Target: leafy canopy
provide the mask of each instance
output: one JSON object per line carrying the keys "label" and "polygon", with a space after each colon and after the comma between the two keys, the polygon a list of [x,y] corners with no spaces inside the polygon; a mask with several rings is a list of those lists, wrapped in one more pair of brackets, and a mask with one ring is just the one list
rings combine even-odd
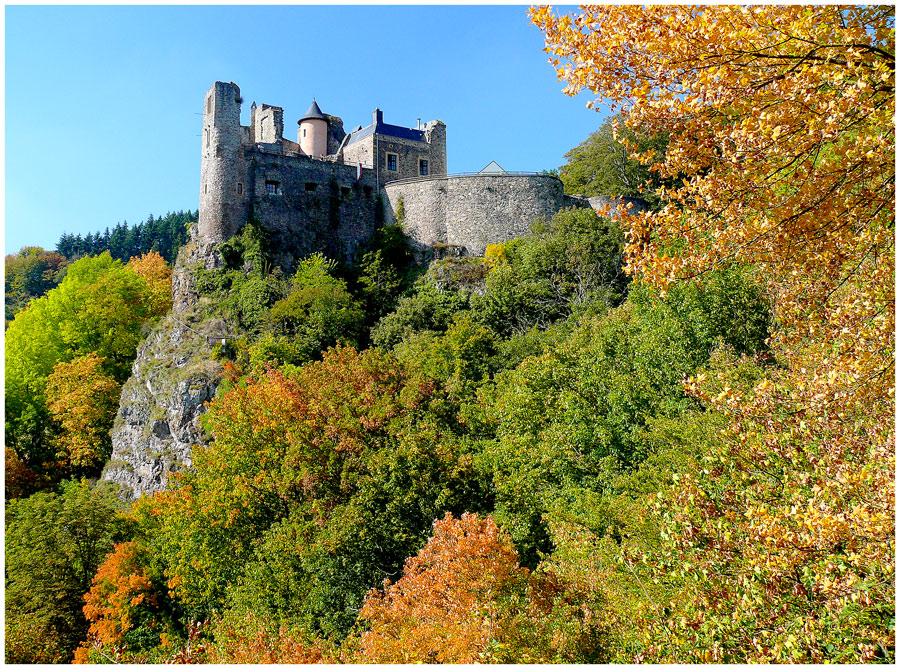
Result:
{"label": "leafy canopy", "polygon": [[660,603],[677,613],[659,625],[648,624],[644,657],[664,661],[889,661],[893,657],[894,543],[894,330],[895,10],[889,6],[796,6],[586,7],[576,16],[556,16],[547,6],[531,10],[532,19],[545,33],[548,52],[570,95],[586,88],[625,111],[630,127],[641,133],[668,132],[669,144],[664,158],[641,157],[665,178],[683,177],[658,192],[665,206],[627,219],[626,267],[662,290],[733,262],[755,264],[773,304],[778,326],[771,341],[774,366],[737,384],[727,369],[690,380],[689,391],[726,420],[726,432],[704,461],[702,472],[690,472],[659,496],[655,507],[666,543],[648,577],[664,581],[681,572],[685,587]]}
{"label": "leafy canopy", "polygon": [[109,435],[118,406],[121,387],[112,377],[102,371],[103,359],[92,353],[67,363],[59,362],[47,380],[47,399],[50,416],[60,427],[60,433],[57,439],[58,459],[76,468],[95,467],[102,464],[111,454]]}
{"label": "leafy canopy", "polygon": [[559,174],[567,193],[586,195],[624,196],[647,199],[655,204],[658,200],[655,191],[663,184],[656,174],[632,156],[633,152],[652,155],[655,162],[665,155],[667,140],[665,133],[649,136],[639,136],[635,131],[624,124],[624,119],[620,115],[608,120],[582,143],[565,153],[567,163],[559,168]]}
{"label": "leafy canopy", "polygon": [[121,505],[111,489],[101,485],[93,487],[83,481],[64,484],[60,493],[39,492],[26,499],[11,500],[6,509],[5,557],[6,563],[6,661],[14,663],[71,662],[73,650],[84,637],[88,626],[82,611],[84,595],[88,592],[95,573],[126,528],[117,514]]}
{"label": "leafy canopy", "polygon": [[57,364],[94,353],[102,359],[101,369],[119,384],[127,378],[146,321],[162,314],[168,307],[155,300],[147,281],[106,254],[91,258],[83,258],[69,265],[62,283],[18,313],[6,332],[5,365],[7,423],[6,428],[7,444],[12,445],[27,464],[32,465],[54,459],[49,451],[47,435],[48,419],[45,394],[47,380]]}

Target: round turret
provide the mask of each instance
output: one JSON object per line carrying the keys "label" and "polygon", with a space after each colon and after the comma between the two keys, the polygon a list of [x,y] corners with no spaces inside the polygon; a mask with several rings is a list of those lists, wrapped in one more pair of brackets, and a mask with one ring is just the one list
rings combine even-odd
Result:
{"label": "round turret", "polygon": [[298,143],[305,154],[312,157],[324,157],[327,153],[328,119],[321,111],[314,99],[306,113],[298,122]]}

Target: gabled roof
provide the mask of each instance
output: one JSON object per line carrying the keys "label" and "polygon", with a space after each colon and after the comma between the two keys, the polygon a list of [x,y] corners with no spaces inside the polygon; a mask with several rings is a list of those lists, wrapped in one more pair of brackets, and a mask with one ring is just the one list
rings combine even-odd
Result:
{"label": "gabled roof", "polygon": [[302,116],[299,122],[307,120],[314,119],[319,119],[324,120],[328,123],[328,118],[324,115],[314,99],[303,117]]}
{"label": "gabled roof", "polygon": [[508,173],[495,161],[493,161],[479,171],[479,174],[504,174]]}

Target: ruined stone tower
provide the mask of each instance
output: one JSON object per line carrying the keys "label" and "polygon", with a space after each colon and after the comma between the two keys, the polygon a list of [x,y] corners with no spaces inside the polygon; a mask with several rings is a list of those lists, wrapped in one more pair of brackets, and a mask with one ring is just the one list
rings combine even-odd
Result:
{"label": "ruined stone tower", "polygon": [[242,129],[240,123],[241,100],[239,87],[233,83],[216,82],[206,95],[204,103],[201,155],[201,183],[198,230],[201,238],[210,243],[218,243],[232,237],[248,218],[248,203],[238,184],[244,184],[246,169],[242,148]]}

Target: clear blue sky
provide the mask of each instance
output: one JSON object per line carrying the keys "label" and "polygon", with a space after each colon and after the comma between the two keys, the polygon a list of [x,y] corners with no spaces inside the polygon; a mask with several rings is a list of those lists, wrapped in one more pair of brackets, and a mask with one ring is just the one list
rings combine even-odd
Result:
{"label": "clear blue sky", "polygon": [[585,108],[589,95],[567,98],[547,60],[540,31],[528,23],[525,6],[271,6],[267,7],[165,6],[137,7],[9,6],[5,7],[5,253],[29,244],[53,249],[62,232],[87,233],[171,211],[198,208],[201,112],[204,93],[215,80],[236,81],[244,96],[243,123],[247,125],[251,101],[284,107],[286,137],[295,138],[296,122],[315,96],[323,111],[342,117],[346,129],[369,124],[374,107],[382,108],[386,122],[414,127],[418,117],[447,123],[448,167],[450,172],[477,171],[494,159],[507,170],[542,170],[560,166],[564,154],[602,124],[603,116]]}

